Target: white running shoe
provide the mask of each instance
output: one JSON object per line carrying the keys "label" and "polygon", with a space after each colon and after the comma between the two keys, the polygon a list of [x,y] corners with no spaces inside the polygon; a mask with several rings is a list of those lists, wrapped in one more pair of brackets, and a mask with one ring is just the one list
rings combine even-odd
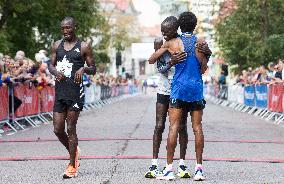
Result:
{"label": "white running shoe", "polygon": [[197,181],[201,181],[205,180],[203,169],[202,165],[200,168],[200,166],[195,168],[195,173],[194,180]]}
{"label": "white running shoe", "polygon": [[167,171],[164,167],[164,170],[156,176],[156,179],[163,180],[174,180],[175,178],[174,172],[171,170]]}

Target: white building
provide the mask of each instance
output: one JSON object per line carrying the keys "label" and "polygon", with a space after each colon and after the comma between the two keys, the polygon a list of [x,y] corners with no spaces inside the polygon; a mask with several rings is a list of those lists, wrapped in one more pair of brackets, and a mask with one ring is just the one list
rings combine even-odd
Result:
{"label": "white building", "polygon": [[148,78],[146,77],[156,73],[156,69],[155,65],[152,65],[148,64],[148,59],[151,55],[155,51],[153,46],[153,42],[147,42],[149,43],[144,42],[146,43],[132,43],[132,48],[131,46],[132,54],[132,71],[134,74],[136,78],[143,79]]}

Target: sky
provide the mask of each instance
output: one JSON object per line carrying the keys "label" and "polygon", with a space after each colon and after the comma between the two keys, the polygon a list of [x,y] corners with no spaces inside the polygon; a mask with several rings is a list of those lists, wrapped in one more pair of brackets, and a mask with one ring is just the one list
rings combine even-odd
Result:
{"label": "sky", "polygon": [[141,25],[146,27],[150,27],[156,25],[156,24],[160,24],[161,20],[159,13],[160,7],[158,3],[157,3],[153,0],[133,0],[133,3],[136,9],[137,10],[142,13],[139,16],[139,20]]}

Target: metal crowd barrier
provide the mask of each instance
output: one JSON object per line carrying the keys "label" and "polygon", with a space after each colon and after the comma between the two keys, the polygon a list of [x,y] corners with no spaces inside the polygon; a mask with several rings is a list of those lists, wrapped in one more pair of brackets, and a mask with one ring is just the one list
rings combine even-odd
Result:
{"label": "metal crowd barrier", "polygon": [[84,109],[87,110],[100,108],[104,105],[112,103],[125,98],[128,97],[124,95],[131,95],[138,92],[138,87],[133,85],[129,85],[121,86],[115,85],[111,86],[105,85],[100,85],[100,86],[93,84],[92,83],[89,87],[85,86],[85,100]]}
{"label": "metal crowd barrier", "polygon": [[216,104],[230,107],[238,111],[245,112],[252,115],[257,116],[268,121],[272,120],[275,124],[279,124],[284,122],[284,85],[275,84],[273,85],[245,85],[247,86],[236,84],[238,85],[204,85],[204,94],[206,99]]}
{"label": "metal crowd barrier", "polygon": [[[47,86],[41,89],[29,84],[15,83],[17,84],[10,85],[4,87],[0,87],[0,129],[5,125],[9,127],[13,132],[39,126],[41,124],[45,124],[49,123],[53,116],[52,113],[53,105],[55,97],[55,91],[53,86]],[[97,108],[101,108],[103,105],[112,103],[113,102],[127,97],[124,95],[136,93],[138,91],[138,87],[132,85],[120,86],[108,86],[104,85],[100,86],[99,85],[91,84],[89,87],[85,86],[85,99],[84,110],[88,110]],[[14,107],[17,102],[19,107]]]}
{"label": "metal crowd barrier", "polygon": [[0,125],[7,124],[12,130],[17,131],[11,124],[9,121],[9,92],[8,87],[0,87]]}
{"label": "metal crowd barrier", "polygon": [[7,125],[12,131],[16,132],[19,130],[23,130],[30,127],[35,127],[42,123],[49,123],[49,120],[51,120],[52,116],[51,112],[52,110],[54,99],[54,88],[50,86],[47,86],[41,90],[33,85],[20,83],[15,83],[7,85],[9,87],[0,87],[0,104],[1,108],[0,113],[0,125]]}

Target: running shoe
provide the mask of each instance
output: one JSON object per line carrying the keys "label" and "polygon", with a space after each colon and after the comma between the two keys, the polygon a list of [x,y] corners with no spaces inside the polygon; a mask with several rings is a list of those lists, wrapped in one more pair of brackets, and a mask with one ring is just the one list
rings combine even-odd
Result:
{"label": "running shoe", "polygon": [[77,146],[75,160],[76,169],[78,169],[79,166],[80,168],[80,161],[81,157],[80,159],[81,154],[81,150],[80,150],[79,146]]}
{"label": "running shoe", "polygon": [[197,181],[201,181],[205,180],[203,169],[203,167],[196,167],[195,169],[195,173],[194,180]]}
{"label": "running shoe", "polygon": [[69,163],[67,167],[65,173],[64,171],[63,178],[66,179],[75,178],[77,175],[77,169],[74,167]]}
{"label": "running shoe", "polygon": [[155,178],[157,174],[159,174],[158,166],[156,165],[152,165],[148,168],[150,169],[145,173],[145,178]]}
{"label": "running shoe", "polygon": [[181,178],[190,178],[191,176],[189,171],[188,171],[186,166],[184,165],[179,165],[178,170],[178,172],[177,176],[179,176]]}
{"label": "running shoe", "polygon": [[175,178],[174,172],[171,170],[167,171],[165,167],[156,177],[156,179],[161,180],[174,180]]}

